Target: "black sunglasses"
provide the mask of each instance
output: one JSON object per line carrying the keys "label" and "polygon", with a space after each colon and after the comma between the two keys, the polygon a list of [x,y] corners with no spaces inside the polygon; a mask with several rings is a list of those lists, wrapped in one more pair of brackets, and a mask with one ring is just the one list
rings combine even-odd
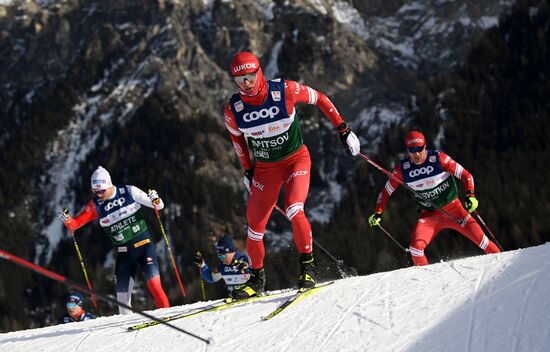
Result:
{"label": "black sunglasses", "polygon": [[421,152],[425,149],[425,145],[421,146],[407,148],[409,153],[414,153]]}

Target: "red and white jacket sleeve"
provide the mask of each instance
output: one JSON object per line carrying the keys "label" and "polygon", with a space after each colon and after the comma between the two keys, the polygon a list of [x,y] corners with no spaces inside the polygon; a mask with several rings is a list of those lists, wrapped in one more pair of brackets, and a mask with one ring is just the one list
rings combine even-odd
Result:
{"label": "red and white jacket sleeve", "polygon": [[[375,211],[381,213],[383,212],[388,201],[391,196],[395,190],[399,187],[400,183],[392,177],[393,178],[389,178],[384,187],[380,192],[378,196],[376,204]],[[393,170],[393,174],[398,180],[403,180],[403,178],[400,166],[399,165]]]}
{"label": "red and white jacket sleeve", "polygon": [[227,104],[224,110],[224,115],[225,125],[229,132],[233,145],[235,151],[240,160],[241,163],[244,170],[252,169],[252,163],[247,143],[243,133],[239,129],[234,116],[231,111],[229,104]]}
{"label": "red and white jacket sleeve", "polygon": [[475,194],[474,180],[472,175],[458,163],[445,153],[443,152],[439,152],[439,156],[440,164],[443,169],[462,181],[465,190],[467,195],[471,195]]}
{"label": "red and white jacket sleeve", "polygon": [[99,215],[95,206],[95,204],[91,199],[86,205],[82,211],[74,218],[70,217],[68,221],[64,222],[65,226],[71,230],[74,231],[78,229],[88,223],[96,219],[98,219]]}
{"label": "red and white jacket sleeve", "polygon": [[[314,89],[306,85],[290,80],[285,80],[285,93],[287,112],[291,115],[294,111],[294,107],[295,103],[303,103],[318,106],[324,114],[328,117],[335,128],[337,129],[344,121],[336,108],[330,99],[322,92]],[[347,127],[344,129],[338,131],[340,132],[344,132]]]}

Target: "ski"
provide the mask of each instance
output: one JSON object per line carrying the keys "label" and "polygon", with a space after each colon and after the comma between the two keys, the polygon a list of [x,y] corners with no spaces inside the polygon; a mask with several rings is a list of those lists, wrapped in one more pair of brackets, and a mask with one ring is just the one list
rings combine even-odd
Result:
{"label": "ski", "polygon": [[262,317],[262,320],[268,320],[279,314],[287,308],[292,305],[300,301],[306,297],[311,295],[317,292],[321,289],[334,283],[334,281],[323,283],[309,289],[299,290],[276,308],[276,309],[266,316]]}
{"label": "ski", "polygon": [[[198,315],[203,313],[225,309],[237,305],[277,296],[282,294],[285,292],[277,292],[275,293],[268,293],[244,299],[237,300],[229,298],[215,302],[209,305],[189,311],[167,316],[160,319],[163,322],[168,322]],[[154,320],[150,320],[125,328],[129,331],[133,331],[161,324],[160,322]]]}

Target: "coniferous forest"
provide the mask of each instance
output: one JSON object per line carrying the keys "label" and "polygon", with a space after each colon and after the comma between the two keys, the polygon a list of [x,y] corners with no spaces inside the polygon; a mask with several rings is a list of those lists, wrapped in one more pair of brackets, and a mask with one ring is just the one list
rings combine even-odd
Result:
{"label": "coniferous forest", "polygon": [[[544,167],[549,163],[550,103],[546,97],[550,94],[550,59],[549,54],[550,42],[548,2],[541,2],[535,11],[529,1],[519,1],[511,15],[501,18],[498,28],[490,29],[475,41],[464,61],[449,74],[418,83],[416,103],[410,106],[410,123],[406,126],[395,126],[385,138],[382,153],[375,158],[390,170],[404,156],[403,137],[409,129],[417,129],[425,133],[429,147],[443,150],[474,175],[479,205],[478,212],[505,250],[515,249],[540,244],[550,240],[550,221],[547,215],[550,208],[549,171]],[[373,210],[377,195],[387,178],[372,167],[364,165],[358,173],[358,181],[343,202],[332,223],[321,230],[323,236],[354,237],[358,242],[335,242],[349,247],[340,249],[361,272],[393,269],[412,264],[405,254],[380,232],[369,228],[367,219]],[[383,225],[406,245],[417,216],[412,198],[406,190],[401,189],[393,195],[383,216]],[[444,231],[438,235],[425,252],[432,262],[483,253],[466,239],[454,233]],[[436,146],[433,142],[439,138],[441,142]]]}
{"label": "coniferous forest", "polygon": [[[550,241],[550,170],[550,145],[550,4],[548,0],[536,1],[519,0],[510,12],[500,18],[498,25],[478,35],[472,42],[464,59],[446,74],[417,80],[403,123],[392,125],[372,159],[389,171],[405,156],[404,136],[412,128],[425,133],[430,148],[443,150],[474,175],[480,215],[506,251],[536,245]],[[164,226],[173,236],[173,245],[190,302],[201,299],[199,274],[191,262],[194,252],[200,248],[210,265],[216,262],[213,244],[220,233],[232,233],[240,250],[244,249],[246,218],[242,189],[221,184],[214,174],[240,181],[242,177],[236,157],[225,152],[233,148],[222,126],[210,115],[200,113],[183,121],[173,103],[154,93],[136,113],[130,123],[100,136],[97,144],[109,146],[89,156],[78,171],[81,176],[71,187],[76,191],[76,205],[84,205],[89,198],[89,176],[98,164],[109,169],[114,182],[126,182],[144,189],[154,187],[165,200],[177,198],[182,205],[178,210],[163,213]],[[412,266],[410,257],[380,231],[367,225],[379,192],[388,178],[383,173],[358,158],[353,160],[353,181],[345,183],[343,196],[329,222],[313,224],[314,238],[330,255],[318,246],[315,253],[320,280],[337,278],[345,274],[367,274]],[[34,186],[12,175],[39,175],[45,157],[33,146],[43,145],[62,124],[58,117],[69,112],[63,109],[74,104],[74,88],[79,86],[78,72],[71,72],[66,81],[44,96],[40,111],[28,111],[28,120],[2,124],[11,137],[2,140],[4,150],[0,155],[0,208],[6,216],[0,227],[4,248],[32,259],[35,238],[17,234],[28,232],[32,222],[29,209],[39,207],[39,200],[31,198],[25,205],[18,202],[18,193],[30,193]],[[31,273],[14,270],[13,266],[0,262],[0,330],[6,331],[52,324],[63,311],[62,301],[67,289]],[[89,272],[97,292],[113,293],[112,272],[104,267],[112,244],[95,224],[78,231],[79,246],[84,249]],[[382,217],[383,226],[405,247],[418,215],[411,195],[400,187],[392,197]],[[268,290],[294,286],[298,268],[294,247],[291,243],[278,251],[267,251]],[[465,238],[451,231],[442,231],[425,251],[430,263],[481,254],[481,250]],[[71,278],[81,280],[82,276],[72,241],[62,241],[53,252],[49,268]],[[159,252],[159,259],[165,270],[163,279],[166,291],[174,305],[183,303],[167,254]],[[136,308],[152,307],[152,301],[140,273],[137,279],[133,303]],[[269,225],[273,231],[288,231],[291,227],[275,211]],[[223,296],[224,286],[220,283],[206,286],[208,300]],[[161,239],[154,214],[150,212],[147,217],[154,238]],[[204,160],[218,160],[233,167],[218,170],[219,165]],[[103,306],[99,314],[114,314],[117,308]],[[339,143],[333,134],[330,143]],[[314,159],[312,174],[317,166]]]}

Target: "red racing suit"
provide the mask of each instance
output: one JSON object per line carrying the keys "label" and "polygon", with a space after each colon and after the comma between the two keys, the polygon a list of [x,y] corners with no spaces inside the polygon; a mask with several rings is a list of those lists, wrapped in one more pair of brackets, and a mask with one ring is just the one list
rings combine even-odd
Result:
{"label": "red racing suit", "polygon": [[304,205],[309,191],[311,162],[309,152],[302,139],[298,119],[295,108],[295,103],[304,103],[318,106],[336,128],[344,122],[334,105],[323,93],[307,86],[290,80],[273,80],[267,82],[258,95],[250,97],[244,94],[234,94],[224,109],[225,124],[244,170],[253,168],[250,153],[254,155],[256,163],[248,201],[247,214],[248,226],[246,247],[254,269],[262,268],[265,254],[263,239],[265,228],[282,186],[285,186],[285,214],[292,223],[293,238],[299,253],[312,253],[312,241],[311,226],[304,213]]}
{"label": "red racing suit", "polygon": [[[412,233],[409,248],[414,265],[428,265],[424,250],[437,234],[437,233],[446,228],[454,229],[469,239],[481,248],[486,253],[496,253],[500,251],[496,245],[490,241],[474,218],[465,210],[458,198],[457,186],[453,176],[461,180],[466,191],[474,193],[474,181],[472,175],[458,163],[444,153],[436,150],[428,150],[425,161],[419,165],[414,164],[410,159],[403,159],[393,172],[396,178],[403,181],[423,197],[415,196],[415,200],[421,209],[421,215]],[[391,195],[400,184],[391,177],[385,185],[378,197],[375,211],[382,213]],[[460,225],[440,210],[436,209],[422,198],[428,199],[440,208],[456,219],[461,220]]]}

